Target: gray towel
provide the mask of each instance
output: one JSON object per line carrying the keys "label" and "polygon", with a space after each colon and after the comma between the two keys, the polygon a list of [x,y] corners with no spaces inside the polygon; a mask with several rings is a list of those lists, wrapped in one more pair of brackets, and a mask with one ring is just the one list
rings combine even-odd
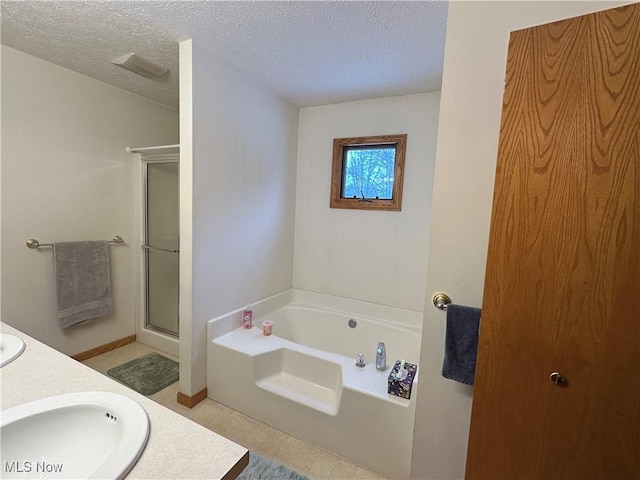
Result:
{"label": "gray towel", "polygon": [[63,242],[54,244],[54,258],[57,305],[57,316],[60,328],[66,328],[112,313],[112,302],[110,284],[109,252],[107,241],[79,241],[77,242]]}
{"label": "gray towel", "polygon": [[469,385],[474,385],[475,370],[481,309],[453,304],[448,304],[446,312],[446,328],[445,351],[442,374],[445,378],[453,380]]}

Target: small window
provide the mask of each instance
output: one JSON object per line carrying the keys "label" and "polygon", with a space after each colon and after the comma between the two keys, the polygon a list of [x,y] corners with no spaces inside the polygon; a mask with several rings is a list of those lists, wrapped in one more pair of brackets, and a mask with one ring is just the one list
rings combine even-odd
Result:
{"label": "small window", "polygon": [[330,208],[336,208],[401,211],[401,205],[404,164],[407,134],[334,139],[332,178]]}

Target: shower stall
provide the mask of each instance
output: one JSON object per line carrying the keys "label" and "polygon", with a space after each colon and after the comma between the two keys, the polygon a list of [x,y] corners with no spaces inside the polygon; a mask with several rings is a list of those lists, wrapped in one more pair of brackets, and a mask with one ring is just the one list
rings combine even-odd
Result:
{"label": "shower stall", "polygon": [[[141,310],[142,322],[140,333],[147,336],[147,343],[155,343],[157,347],[177,355],[177,341],[179,330],[179,159],[179,145],[137,148],[127,149],[132,153],[138,153],[140,157],[141,227],[141,265],[142,281]],[[148,342],[149,338],[157,342]]]}

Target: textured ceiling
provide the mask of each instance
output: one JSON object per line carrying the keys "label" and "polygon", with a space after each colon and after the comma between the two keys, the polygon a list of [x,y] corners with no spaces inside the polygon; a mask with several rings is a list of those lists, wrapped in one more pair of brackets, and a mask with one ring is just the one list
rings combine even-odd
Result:
{"label": "textured ceiling", "polygon": [[[362,99],[439,90],[441,81],[447,8],[445,1],[257,1],[1,1],[1,35],[3,44],[177,109],[178,105],[178,42],[191,38],[219,55],[271,90],[299,106],[322,105]],[[132,51],[171,70],[162,80],[150,80],[113,65],[109,62]]]}

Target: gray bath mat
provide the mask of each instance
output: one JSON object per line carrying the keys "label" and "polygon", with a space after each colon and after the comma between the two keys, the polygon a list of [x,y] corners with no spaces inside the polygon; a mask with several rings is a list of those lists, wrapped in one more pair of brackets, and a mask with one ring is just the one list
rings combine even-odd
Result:
{"label": "gray bath mat", "polygon": [[113,378],[136,391],[144,395],[151,395],[176,382],[179,378],[179,364],[175,361],[154,352],[135,359],[107,371],[107,375]]}
{"label": "gray bath mat", "polygon": [[302,475],[296,472],[291,470],[283,465],[275,463],[260,455],[251,451],[248,465],[240,474],[236,480],[308,480],[308,477]]}

